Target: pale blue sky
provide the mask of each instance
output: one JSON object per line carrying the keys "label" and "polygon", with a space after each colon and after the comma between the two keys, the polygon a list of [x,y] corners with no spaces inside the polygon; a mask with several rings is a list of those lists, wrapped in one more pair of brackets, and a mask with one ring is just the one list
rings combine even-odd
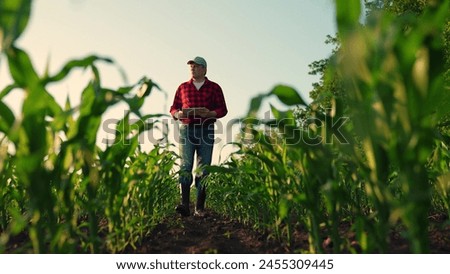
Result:
{"label": "pale blue sky", "polygon": [[[175,90],[180,83],[189,79],[187,60],[196,56],[203,56],[208,62],[208,77],[222,86],[230,112],[223,122],[246,115],[251,97],[269,91],[274,85],[282,83],[294,87],[308,100],[308,94],[317,78],[309,75],[308,64],[326,57],[331,53],[331,46],[324,43],[327,34],[335,35],[336,29],[334,14],[334,0],[195,0],[35,0],[29,25],[17,44],[29,53],[38,71],[42,73],[49,59],[51,71],[56,71],[68,60],[94,54],[111,57],[125,70],[130,84],[137,82],[143,75],[155,80],[167,94],[167,100],[161,92],[149,97],[144,108],[144,113],[167,113],[172,101]],[[68,95],[75,106],[79,101],[81,91],[89,78],[89,73],[76,72],[61,85],[49,87],[52,93],[61,104]],[[117,70],[111,66],[100,66],[105,86],[114,88],[124,84]],[[4,58],[0,67],[0,89],[8,82]],[[6,98],[8,104],[17,109],[17,99],[21,94],[16,92]],[[107,115],[120,118],[124,110],[119,106]]]}

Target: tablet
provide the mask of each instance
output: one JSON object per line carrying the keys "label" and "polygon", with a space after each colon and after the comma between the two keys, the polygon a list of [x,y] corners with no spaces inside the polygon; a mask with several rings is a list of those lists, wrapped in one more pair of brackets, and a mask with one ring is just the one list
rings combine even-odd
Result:
{"label": "tablet", "polygon": [[195,113],[201,110],[203,110],[206,108],[202,107],[198,107],[196,108],[184,108],[182,109],[183,115],[184,116],[195,116]]}

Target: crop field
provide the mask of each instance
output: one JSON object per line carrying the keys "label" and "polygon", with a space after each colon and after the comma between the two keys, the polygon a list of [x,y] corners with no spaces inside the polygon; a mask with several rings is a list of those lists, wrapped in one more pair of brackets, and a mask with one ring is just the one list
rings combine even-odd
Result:
{"label": "crop field", "polygon": [[[320,253],[326,252],[391,253],[391,232],[398,231],[408,244],[408,253],[430,253],[430,229],[445,231],[444,240],[449,247],[450,179],[450,158],[449,21],[450,1],[441,1],[418,15],[398,16],[386,11],[373,12],[364,25],[359,22],[362,7],[359,0],[336,0],[339,45],[324,67],[320,85],[323,94],[308,105],[293,87],[278,85],[252,99],[246,116],[239,120],[242,132],[232,145],[239,149],[221,164],[208,167],[208,208],[215,214],[251,228],[282,244],[291,252]],[[147,153],[140,148],[139,137],[144,131],[162,127],[167,114],[142,114],[141,106],[159,86],[146,76],[133,85],[112,89],[103,87],[99,64],[115,64],[110,58],[95,55],[69,61],[54,75],[38,75],[27,52],[14,44],[28,24],[32,0],[0,2],[0,61],[7,63],[12,82],[0,91],[0,99],[14,92],[25,94],[20,115],[16,115],[4,101],[0,100],[0,253],[119,253],[136,251],[159,225],[172,214],[179,198],[177,165],[178,155],[165,137]],[[59,105],[48,91],[49,85],[63,81],[72,71],[81,69],[91,72],[92,77],[83,90],[79,105]],[[125,103],[129,110],[117,123],[114,140],[104,148],[98,147],[97,138],[105,112],[119,103]],[[290,109],[282,111],[272,106],[273,120],[260,119],[256,114],[265,100],[276,99]],[[299,249],[296,234],[300,229],[306,236],[306,244]],[[341,233],[343,225],[353,236],[351,240]],[[430,222],[434,217],[439,219],[439,228]],[[324,238],[333,244],[324,248]]]}

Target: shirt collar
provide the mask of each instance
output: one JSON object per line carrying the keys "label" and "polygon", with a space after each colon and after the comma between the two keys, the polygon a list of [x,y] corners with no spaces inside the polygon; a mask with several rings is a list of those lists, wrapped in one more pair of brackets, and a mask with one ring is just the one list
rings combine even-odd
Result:
{"label": "shirt collar", "polygon": [[[205,77],[204,85],[208,83],[209,81],[207,77]],[[194,83],[194,79],[192,77],[189,82],[192,84]]]}

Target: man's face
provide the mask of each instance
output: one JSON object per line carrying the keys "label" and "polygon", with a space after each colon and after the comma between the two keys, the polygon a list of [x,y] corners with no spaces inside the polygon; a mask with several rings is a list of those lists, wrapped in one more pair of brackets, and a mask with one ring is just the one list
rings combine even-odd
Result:
{"label": "man's face", "polygon": [[206,72],[206,67],[205,69],[202,65],[194,64],[196,63],[191,63],[190,66],[191,74],[194,79],[197,78],[205,76]]}

